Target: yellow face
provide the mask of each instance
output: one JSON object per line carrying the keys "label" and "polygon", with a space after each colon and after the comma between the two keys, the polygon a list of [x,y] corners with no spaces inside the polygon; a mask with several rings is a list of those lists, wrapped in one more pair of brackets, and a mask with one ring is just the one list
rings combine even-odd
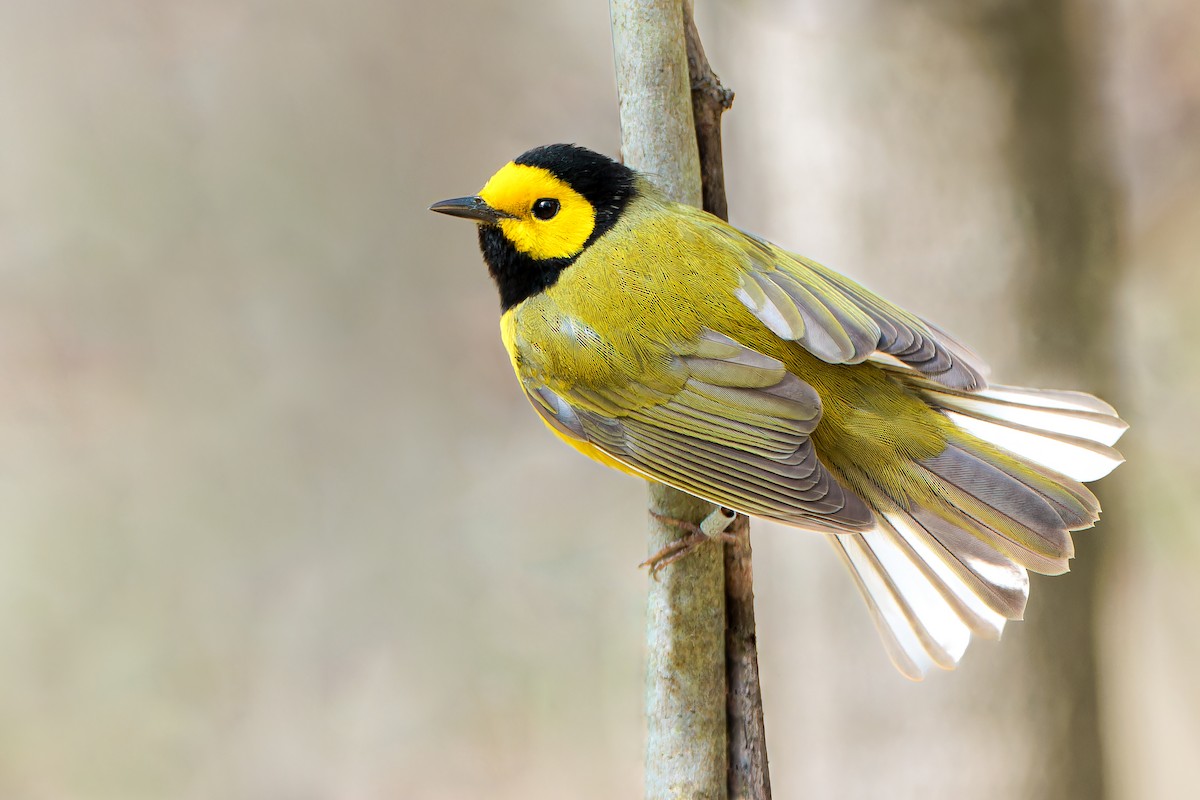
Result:
{"label": "yellow face", "polygon": [[537,260],[573,257],[579,253],[595,228],[595,208],[580,193],[545,169],[511,162],[496,173],[478,194],[490,207],[512,216],[497,222],[502,232],[517,250]]}

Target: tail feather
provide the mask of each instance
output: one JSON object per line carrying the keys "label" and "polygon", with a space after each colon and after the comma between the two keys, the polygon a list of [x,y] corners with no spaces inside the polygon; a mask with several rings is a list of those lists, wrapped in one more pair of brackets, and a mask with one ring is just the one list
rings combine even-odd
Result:
{"label": "tail feather", "polygon": [[[1092,526],[1099,518],[1100,507],[1094,495],[1081,483],[1062,474],[1028,461],[1019,463],[995,453],[977,452],[975,456],[1018,480],[1025,480],[1028,487],[1039,494],[1055,511],[1069,530],[1081,530]],[[1030,481],[1031,474],[1036,474],[1040,480]]]}
{"label": "tail feather", "polygon": [[946,414],[957,426],[979,438],[993,443],[1014,454],[1080,481],[1094,481],[1105,476],[1124,460],[1119,453],[1110,446],[1095,441],[1051,433],[1014,424],[984,419],[947,410]]}
{"label": "tail feather", "polygon": [[[1073,553],[1070,535],[1064,527],[1062,518],[1045,500],[1041,494],[1020,480],[994,467],[957,444],[949,444],[939,456],[920,462],[922,468],[979,502],[988,511],[1011,520],[1013,524],[1005,526],[1021,537],[1018,541],[1019,547],[1053,559],[1070,557]],[[977,516],[976,521],[985,522]]]}
{"label": "tail feather", "polygon": [[1065,552],[1049,552],[1044,543],[1050,533],[1036,530],[995,510],[971,494],[951,486],[945,486],[940,491],[944,503],[931,510],[933,514],[940,516],[956,527],[987,543],[1002,555],[1026,568],[1042,574],[1053,575],[1062,574],[1068,570],[1068,560],[1073,554],[1070,536],[1062,528],[1054,532],[1063,536],[1066,542]]}
{"label": "tail feather", "polygon": [[978,438],[992,443],[1013,454],[1079,481],[1098,480],[1124,461],[1121,455],[1112,447],[1128,427],[1112,408],[1098,399],[1084,393],[995,386],[974,394],[948,389],[930,381],[906,376],[905,382],[917,389],[931,406],[941,409],[957,426]]}
{"label": "tail feather", "polygon": [[905,370],[895,374],[956,425],[944,452],[914,464],[914,477],[930,486],[938,499],[904,509],[888,498],[869,498],[877,517],[877,527],[860,534],[841,534],[830,538],[855,578],[892,660],[904,675],[919,680],[934,666],[952,670],[963,654],[971,635],[998,639],[1006,620],[1022,618],[1028,595],[1028,570],[1054,575],[1067,571],[1074,550],[1070,532],[1091,527],[1100,516],[1097,499],[1080,481],[1102,477],[1123,461],[1113,445],[1127,427],[1110,406],[1087,394],[999,386],[975,393],[949,389]]}
{"label": "tail feather", "polygon": [[890,521],[898,530],[918,536],[937,546],[935,551],[981,603],[993,613],[1007,619],[1022,619],[1027,601],[1029,582],[1026,568],[1008,557],[964,525],[951,522],[927,509],[921,508],[902,515],[896,514]]}
{"label": "tail feather", "polygon": [[1110,406],[1089,395],[1076,392],[1042,391],[1006,386],[994,386],[974,394],[938,388],[924,390],[940,406],[958,411],[965,415],[1021,427],[1027,430],[1042,431],[1105,445],[1113,445],[1128,427]]}
{"label": "tail feather", "polygon": [[951,606],[940,595],[933,593],[933,585],[921,579],[916,567],[880,530],[859,534],[840,534],[830,538],[852,574],[865,599],[889,656],[898,669],[909,678],[919,680],[933,665],[950,670],[964,654],[971,632],[962,625]]}

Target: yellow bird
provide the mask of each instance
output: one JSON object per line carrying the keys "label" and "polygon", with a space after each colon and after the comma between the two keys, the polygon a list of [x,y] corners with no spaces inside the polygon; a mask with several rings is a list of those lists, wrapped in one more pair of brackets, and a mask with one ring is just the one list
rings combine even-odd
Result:
{"label": "yellow bird", "polygon": [[1074,551],[1070,532],[1092,527],[1101,509],[1083,483],[1105,476],[1124,459],[1111,447],[1127,428],[1113,408],[1089,394],[986,385],[981,359],[947,333],[816,262],[779,248],[695,208],[670,201],[645,177],[597,152],[558,143],[530,150],[500,169],[477,195],[435,203],[431,210],[476,221],[483,257],[501,295],[501,335],[524,393],[551,430],[581,453],[626,473],[662,482],[732,510],[826,534],[854,576],[893,662],[908,678],[919,679],[933,666],[950,669],[959,661],[972,634],[997,639],[1007,619],[1021,619],[1028,595],[1028,571],[1063,574]]}

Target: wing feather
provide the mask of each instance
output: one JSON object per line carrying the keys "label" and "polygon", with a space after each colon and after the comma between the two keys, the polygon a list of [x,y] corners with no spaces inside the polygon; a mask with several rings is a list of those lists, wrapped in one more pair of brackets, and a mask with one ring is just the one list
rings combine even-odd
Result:
{"label": "wing feather", "polygon": [[976,355],[940,328],[890,303],[856,283],[812,261],[787,252],[748,234],[741,234],[748,264],[735,295],[762,323],[780,337],[796,341],[818,357],[830,363],[859,363],[879,352],[893,357],[911,368],[947,387],[975,391],[986,387],[984,364]]}
{"label": "wing feather", "polygon": [[821,463],[809,437],[821,419],[821,400],[814,389],[786,370],[781,362],[708,330],[696,341],[682,346],[667,367],[679,388],[672,394],[635,384],[618,389],[557,385],[552,388],[527,378],[524,385],[534,408],[561,436],[589,443],[631,469],[698,496],[755,515],[828,532],[868,530],[875,522],[873,513],[858,496],[841,485]]}

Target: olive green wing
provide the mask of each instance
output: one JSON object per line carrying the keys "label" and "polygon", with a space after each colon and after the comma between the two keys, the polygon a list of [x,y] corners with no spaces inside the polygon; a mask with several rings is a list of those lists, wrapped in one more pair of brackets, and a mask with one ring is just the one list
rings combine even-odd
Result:
{"label": "olive green wing", "polygon": [[874,525],[874,516],[861,499],[838,483],[818,458],[809,437],[821,419],[821,401],[814,389],[787,371],[782,363],[746,347],[723,335],[706,330],[697,341],[679,349],[662,375],[656,371],[654,389],[641,382],[601,390],[559,385],[552,388],[528,376],[522,382],[534,409],[564,437],[589,443],[639,474],[740,512],[827,532],[861,531]]}
{"label": "olive green wing", "polygon": [[764,325],[781,338],[797,341],[816,356],[830,363],[858,363],[880,352],[892,357],[914,370],[946,386],[971,391],[986,388],[986,367],[977,355],[936,326],[896,306],[849,279],[817,263],[778,248],[758,238],[729,227],[725,235],[735,238],[748,259],[736,296]]}

